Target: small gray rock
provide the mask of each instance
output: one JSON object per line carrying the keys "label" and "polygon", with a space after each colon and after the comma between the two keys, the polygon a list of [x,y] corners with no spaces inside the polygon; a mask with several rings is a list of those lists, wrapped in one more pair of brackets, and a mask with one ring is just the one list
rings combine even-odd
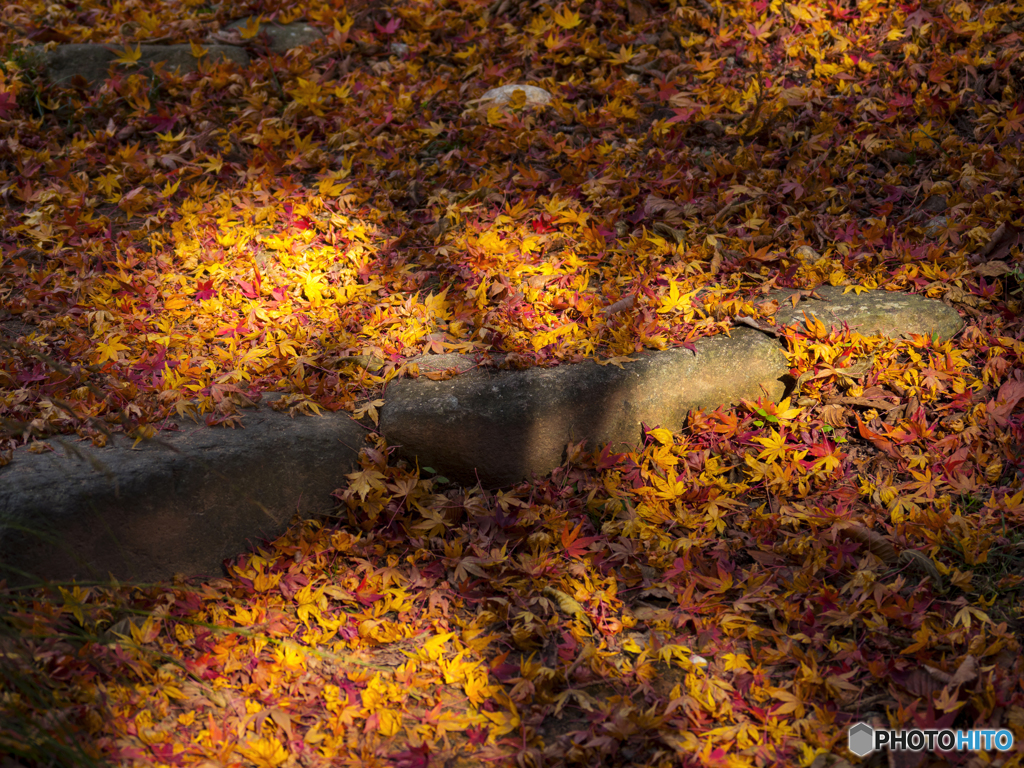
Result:
{"label": "small gray rock", "polygon": [[527,106],[542,106],[550,103],[552,96],[548,91],[535,86],[511,84],[491,89],[484,93],[478,101],[483,107],[489,104],[500,105],[507,104],[518,89],[524,92]]}
{"label": "small gray rock", "polygon": [[940,237],[943,232],[949,227],[949,218],[943,215],[939,215],[931,218],[924,225],[924,232],[927,237],[933,239]]}

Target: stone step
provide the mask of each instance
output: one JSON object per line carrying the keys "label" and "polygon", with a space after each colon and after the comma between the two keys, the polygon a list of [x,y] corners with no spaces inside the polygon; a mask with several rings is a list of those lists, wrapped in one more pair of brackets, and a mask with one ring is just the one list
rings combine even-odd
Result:
{"label": "stone step", "polygon": [[[331,492],[345,484],[345,474],[354,468],[367,431],[344,413],[294,416],[264,407],[244,412],[243,428],[214,428],[188,420],[175,420],[181,431],[160,431],[154,440],[139,443],[118,434],[102,449],[71,435],[40,441],[54,450],[39,454],[18,448],[10,465],[0,468],[0,578],[16,584],[31,581],[22,572],[55,580],[106,580],[112,575],[121,580],[152,581],[168,579],[175,575],[221,575],[223,560],[284,532],[296,511],[311,517],[331,512]],[[264,395],[268,402],[280,393]]]}
{"label": "stone step", "polygon": [[[205,43],[194,48],[189,44],[138,43],[141,56],[134,64],[121,65],[125,70],[145,68],[161,63],[165,71],[184,75],[197,71],[200,58],[194,55],[197,49],[202,51],[201,56],[211,61],[226,59],[245,69],[250,63],[250,56],[245,48],[259,49],[264,39],[270,51],[280,54],[297,47],[311,44],[323,38],[322,32],[308,23],[299,21],[287,24],[263,23],[258,25],[258,35],[245,40],[243,36],[247,29],[256,27],[254,19],[246,18],[232,22],[216,33]],[[109,67],[117,57],[116,51],[136,47],[131,43],[123,47],[94,43],[67,43],[48,48],[44,46],[31,46],[28,50],[30,60],[36,60],[45,70],[50,80],[57,84],[69,82],[78,75],[93,86],[98,86],[107,78]]]}
{"label": "stone step", "polygon": [[[617,450],[634,450],[642,439],[641,425],[679,429],[691,408],[709,409],[763,397],[777,402],[783,396],[788,365],[779,342],[763,332],[743,328],[696,343],[697,353],[682,349],[643,353],[617,367],[593,362],[516,371],[482,367],[474,356],[432,355],[416,360],[421,372],[451,370],[467,372],[441,382],[424,377],[393,381],[388,387],[380,417],[381,431],[390,445],[398,446],[401,454],[463,482],[499,486],[547,474],[562,463],[567,443],[586,440],[589,449],[608,442]],[[815,317],[827,327],[846,325],[866,335],[952,337],[964,324],[956,311],[940,302],[914,295],[873,290],[859,294],[830,286],[815,290],[820,299],[801,298],[794,307],[790,299],[796,291],[780,291],[765,298],[778,300],[777,325],[799,325]]]}
{"label": "stone step", "polygon": [[[249,545],[282,533],[296,511],[311,517],[332,511],[331,495],[355,466],[367,432],[345,413],[295,417],[264,407],[244,413],[244,429],[214,428],[179,420],[180,432],[158,432],[159,441],[138,444],[119,436],[103,449],[67,436],[42,441],[54,449],[41,454],[18,449],[12,463],[0,469],[0,577],[24,584],[26,573],[52,580],[84,579],[163,580],[179,572],[188,576],[219,574],[223,560],[243,552]],[[788,366],[779,340],[747,327],[697,342],[696,353],[683,349],[639,353],[631,359],[516,370],[479,366],[475,358],[458,355],[431,355],[418,360],[419,371],[464,371],[446,380],[401,378],[388,385],[380,415],[381,433],[406,456],[462,482],[499,486],[548,473],[562,463],[567,443],[585,440],[591,449],[605,442],[620,450],[638,445],[642,426],[679,429],[689,410],[764,398],[776,401],[783,397]],[[765,298],[781,302],[776,318],[781,324],[802,323],[811,315],[830,327],[845,324],[864,333],[950,337],[964,324],[953,308],[919,296],[877,291],[859,295],[828,287],[816,290],[821,299],[802,298],[794,308],[786,291]]]}
{"label": "stone step", "polygon": [[637,354],[632,361],[601,365],[592,361],[555,367],[508,370],[479,366],[473,356],[448,354],[425,357],[417,361],[421,373],[446,370],[468,371],[442,381],[420,378],[396,380],[389,384],[380,414],[380,429],[390,445],[400,445],[403,454],[465,483],[500,486],[548,473],[563,462],[567,443],[586,440],[588,448],[611,442],[613,449],[626,450],[637,446],[642,425],[678,427],[692,408],[710,409],[745,399],[781,399],[788,365],[779,345],[767,335],[750,329],[737,329],[729,336],[716,336],[696,343],[697,354],[683,348]]}

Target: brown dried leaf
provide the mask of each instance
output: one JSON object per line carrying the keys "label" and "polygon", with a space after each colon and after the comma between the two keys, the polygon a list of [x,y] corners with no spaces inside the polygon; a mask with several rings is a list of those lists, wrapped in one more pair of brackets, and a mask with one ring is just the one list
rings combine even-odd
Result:
{"label": "brown dried leaf", "polygon": [[850,523],[840,531],[848,538],[864,546],[871,553],[887,564],[892,564],[898,561],[898,556],[894,548],[887,538],[856,523]]}
{"label": "brown dried leaf", "polygon": [[841,427],[846,425],[847,421],[846,409],[843,406],[836,404],[825,405],[822,410],[821,415],[823,422],[833,427]]}
{"label": "brown dried leaf", "polygon": [[925,664],[925,667],[911,670],[902,684],[908,692],[927,700],[944,688],[947,682],[941,678],[946,674]]}
{"label": "brown dried leaf", "polygon": [[989,262],[1002,259],[1009,255],[1011,248],[1020,243],[1021,232],[1014,227],[1003,222],[996,229],[992,234],[988,242],[984,247],[971,257],[973,261],[978,262],[985,260]]}
{"label": "brown dried leaf", "polygon": [[649,18],[649,12],[646,3],[635,0],[627,0],[627,9],[629,20],[631,24],[642,24]]}
{"label": "brown dried leaf", "polygon": [[668,241],[680,245],[685,243],[686,231],[674,228],[663,222],[656,222],[651,226],[654,232]]}
{"label": "brown dried leaf", "polygon": [[629,310],[634,306],[635,296],[631,294],[620,299],[602,310],[605,315],[609,316]]}
{"label": "brown dried leaf", "polygon": [[954,674],[950,679],[948,684],[952,687],[957,687],[977,680],[979,673],[979,664],[976,658],[972,655],[967,655],[961,663]]}
{"label": "brown dried leaf", "polygon": [[932,582],[933,586],[937,589],[941,590],[943,586],[942,576],[933,562],[924,554],[915,550],[908,549],[903,551],[900,556],[901,562],[914,565],[919,570],[923,571]]}
{"label": "brown dried leaf", "polygon": [[452,369],[448,369],[441,371],[435,371],[423,373],[422,375],[431,380],[436,381],[444,381],[452,378],[460,372],[454,368]]}
{"label": "brown dried leaf", "polygon": [[916,768],[925,764],[928,755],[924,752],[916,752],[892,750],[888,750],[886,754],[889,768]]}
{"label": "brown dried leaf", "polygon": [[978,265],[973,268],[974,272],[979,275],[989,277],[994,277],[1011,272],[1013,269],[1003,261],[999,260],[993,260]]}
{"label": "brown dried leaf", "polygon": [[716,251],[710,262],[709,269],[709,273],[712,275],[717,275],[720,270],[722,262],[722,256],[721,252],[716,250]]}
{"label": "brown dried leaf", "polygon": [[681,218],[684,214],[684,209],[679,205],[673,201],[652,194],[647,197],[644,202],[644,214],[648,217],[655,217],[664,214],[667,219],[671,220]]}
{"label": "brown dried leaf", "polygon": [[590,626],[590,620],[580,603],[570,596],[561,591],[549,586],[542,589],[542,594],[552,600],[558,606],[559,610],[589,626]]}

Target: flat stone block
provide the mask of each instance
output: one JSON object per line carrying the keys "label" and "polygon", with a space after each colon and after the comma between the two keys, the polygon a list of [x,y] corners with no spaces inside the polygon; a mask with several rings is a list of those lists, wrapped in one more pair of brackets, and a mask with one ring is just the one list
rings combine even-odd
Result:
{"label": "flat stone block", "polygon": [[805,323],[805,315],[816,317],[827,327],[840,326],[845,322],[852,329],[864,335],[883,335],[893,338],[908,337],[912,334],[927,335],[937,334],[941,340],[949,339],[963,327],[964,321],[954,309],[937,300],[911,294],[873,290],[857,294],[853,291],[844,294],[845,287],[823,286],[814,290],[823,300],[802,298],[794,308],[788,299],[794,291],[773,292],[770,297],[778,300],[781,306],[775,317],[777,325],[799,325]]}
{"label": "flat stone block", "polygon": [[310,517],[333,510],[331,492],[345,484],[345,474],[354,469],[366,432],[345,413],[294,417],[263,407],[242,412],[245,429],[213,428],[187,420],[179,422],[181,432],[157,432],[157,442],[135,442],[118,435],[104,449],[69,436],[45,440],[55,451],[35,454],[21,447],[10,465],[0,468],[0,577],[18,584],[27,580],[18,570],[49,580],[89,579],[162,580],[181,572],[189,576],[221,574],[221,562],[246,550],[247,545],[282,534],[296,511]]}
{"label": "flat stone block", "polygon": [[[157,62],[163,62],[164,70],[170,72],[176,71],[181,75],[188,74],[197,71],[200,59],[192,55],[192,45],[141,45],[142,54],[139,64],[152,66]],[[232,61],[241,67],[247,67],[250,61],[249,56],[243,49],[229,45],[204,45],[205,54],[201,57],[213,61],[226,59]]]}
{"label": "flat stone block", "polygon": [[30,49],[33,56],[39,58],[46,70],[50,80],[55,83],[63,83],[79,75],[91,83],[101,82],[106,78],[109,66],[116,56],[104,46],[93,44],[65,44],[45,52],[41,46],[35,46]]}
{"label": "flat stone block", "polygon": [[[64,83],[79,75],[93,85],[101,84],[107,77],[110,66],[117,57],[112,47],[95,44],[66,44],[45,52],[40,45],[31,49],[32,55],[38,57],[44,66],[51,81],[55,83]],[[140,48],[141,55],[139,60],[131,69],[153,65],[161,61],[166,71],[187,74],[198,70],[198,60],[192,53],[192,45],[150,45],[142,44]],[[243,67],[249,65],[249,56],[243,49],[228,45],[209,45],[203,46],[210,60],[228,59]]]}
{"label": "flat stone block", "polygon": [[744,399],[781,399],[785,388],[781,379],[788,371],[786,359],[774,339],[750,329],[737,329],[731,337],[719,336],[697,342],[697,354],[684,349],[638,354],[631,363],[600,365],[593,361],[550,368],[503,370],[476,367],[472,357],[457,355],[429,356],[418,360],[421,372],[454,368],[471,370],[441,382],[422,377],[391,382],[379,417],[384,437],[409,457],[462,481],[500,486],[548,473],[562,462],[567,442],[585,440],[591,449],[605,442],[620,450],[638,447],[642,437],[641,425],[679,429],[691,408],[712,409]]}
{"label": "flat stone block", "polygon": [[[305,45],[309,45],[323,38],[323,34],[319,29],[304,21],[296,21],[288,24],[266,23],[261,23],[259,27],[260,33],[266,34],[270,50],[276,53],[284,53],[289,50]],[[240,31],[252,23],[252,19],[248,17],[230,23],[224,28],[229,31],[234,30]],[[250,41],[241,40],[243,44]]]}

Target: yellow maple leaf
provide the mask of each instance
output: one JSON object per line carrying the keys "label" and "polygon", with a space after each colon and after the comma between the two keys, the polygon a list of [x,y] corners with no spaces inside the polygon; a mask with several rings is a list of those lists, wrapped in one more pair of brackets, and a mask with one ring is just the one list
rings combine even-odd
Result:
{"label": "yellow maple leaf", "polygon": [[557,10],[554,14],[554,20],[559,26],[565,29],[571,29],[581,24],[582,20],[576,12],[569,8],[565,8],[560,14]]}
{"label": "yellow maple leaf", "polygon": [[290,90],[289,93],[293,98],[296,104],[307,107],[315,116],[323,116],[323,111],[321,107],[323,101],[322,86],[315,82],[301,78],[298,78],[296,87]]}
{"label": "yellow maple leaf", "polygon": [[497,107],[492,107],[488,109],[486,117],[488,124],[492,126],[498,126],[503,122],[505,114]]}
{"label": "yellow maple leaf", "polygon": [[508,101],[509,107],[515,110],[520,110],[525,106],[527,99],[525,91],[521,89],[515,89]]}
{"label": "yellow maple leaf", "polygon": [[134,49],[128,44],[124,49],[117,53],[116,62],[128,66],[133,66],[137,64],[141,58],[141,45],[137,44]]}
{"label": "yellow maple leaf", "polygon": [[118,175],[112,172],[103,175],[96,178],[95,183],[98,189],[109,197],[113,197],[115,192],[119,192],[121,187]]}
{"label": "yellow maple leaf", "polygon": [[181,178],[179,178],[172,184],[170,181],[166,184],[161,192],[161,196],[168,199],[176,193],[181,183]]}
{"label": "yellow maple leaf", "polygon": [[436,138],[443,131],[447,128],[447,124],[439,121],[430,121],[428,128],[418,128],[418,132],[426,135],[432,138]]}
{"label": "yellow maple leaf", "polygon": [[674,441],[673,433],[669,430],[664,428],[657,428],[649,431],[650,435],[663,445],[672,445]]}
{"label": "yellow maple leaf", "polygon": [[780,688],[768,688],[767,690],[771,695],[782,703],[772,711],[774,715],[782,715],[792,713],[798,718],[803,717],[805,710],[804,703],[800,696]]}
{"label": "yellow maple leaf", "polygon": [[305,669],[306,661],[306,654],[304,648],[295,641],[286,638],[274,652],[275,660],[287,669]]}
{"label": "yellow maple leaf", "polygon": [[382,710],[376,713],[379,719],[378,732],[385,737],[390,737],[396,735],[401,728],[401,716],[397,713],[391,710]]}
{"label": "yellow maple leaf", "polygon": [[753,671],[750,665],[748,656],[742,653],[738,654],[727,653],[722,656],[727,671]]}
{"label": "yellow maple leaf", "polygon": [[278,739],[271,737],[255,739],[239,749],[241,753],[260,768],[275,768],[288,759],[288,752]]}
{"label": "yellow maple leaf", "polygon": [[383,481],[384,475],[376,469],[371,468],[367,468],[361,471],[348,474],[347,477],[352,480],[351,487],[355,492],[359,494],[361,500],[365,500],[367,494],[374,489],[380,490],[384,489]]}
{"label": "yellow maple leaf", "polygon": [[307,299],[314,305],[319,305],[323,296],[323,291],[326,287],[322,282],[320,277],[310,274],[306,276],[303,285],[303,290]]}
{"label": "yellow maple leaf", "polygon": [[97,348],[100,353],[99,359],[95,362],[100,365],[108,360],[116,362],[119,358],[119,352],[129,350],[127,346],[120,343],[121,336],[115,336],[110,339],[97,345]]}
{"label": "yellow maple leaf", "polygon": [[511,712],[489,712],[485,711],[481,713],[497,726],[492,730],[491,735],[497,738],[512,732],[519,727],[520,719],[514,708]]}
{"label": "yellow maple leaf", "polygon": [[608,61],[612,64],[624,65],[629,63],[634,58],[634,54],[632,46],[621,46],[619,52],[609,57]]}
{"label": "yellow maple leaf", "polygon": [[368,416],[376,426],[378,424],[379,415],[377,410],[384,405],[384,400],[380,399],[376,399],[356,407],[353,412],[353,418],[358,419]]}
{"label": "yellow maple leaf", "polygon": [[348,185],[341,181],[342,177],[337,174],[333,174],[318,181],[318,189],[320,196],[329,198],[340,196],[347,191]]}
{"label": "yellow maple leaf", "polygon": [[140,628],[133,623],[128,626],[132,637],[136,643],[143,644],[147,644],[152,642],[159,636],[162,626],[162,622],[155,620],[152,616],[148,616]]}
{"label": "yellow maple leaf", "polygon": [[801,21],[810,21],[814,20],[818,17],[808,9],[801,7],[791,9],[792,16]]}
{"label": "yellow maple leaf", "polygon": [[338,32],[343,34],[348,32],[354,24],[354,18],[349,15],[346,10],[344,20],[342,21],[335,17],[334,22],[334,27]]}
{"label": "yellow maple leaf", "polygon": [[634,654],[639,654],[643,652],[643,647],[639,645],[633,637],[629,637],[623,642],[621,646],[624,651]]}
{"label": "yellow maple leaf", "polygon": [[186,136],[186,131],[184,128],[179,134],[175,135],[169,131],[165,133],[157,133],[157,138],[162,141],[175,142],[181,141]]}
{"label": "yellow maple leaf", "polygon": [[444,645],[455,635],[454,631],[437,635],[426,641],[421,649],[421,653],[431,660],[436,661],[440,658]]}
{"label": "yellow maple leaf", "polygon": [[688,304],[690,294],[684,295],[680,293],[678,284],[674,280],[670,280],[669,285],[670,289],[668,295],[660,300],[661,305],[657,310],[658,313],[663,314],[671,312]]}
{"label": "yellow maple leaf", "polygon": [[790,408],[790,398],[785,398],[779,403],[773,406],[769,405],[767,409],[767,413],[776,416],[780,421],[785,420],[791,420],[803,412],[803,408]]}
{"label": "yellow maple leaf", "polygon": [[770,437],[760,437],[754,438],[754,441],[760,443],[766,448],[758,454],[758,459],[765,459],[770,462],[785,457],[786,442],[785,438],[776,430],[772,429]]}
{"label": "yellow maple leaf", "polygon": [[491,695],[493,691],[493,686],[488,685],[485,677],[476,675],[470,675],[462,686],[469,700],[476,705],[482,705]]}
{"label": "yellow maple leaf", "polygon": [[200,162],[200,166],[204,168],[208,173],[215,174],[219,174],[223,167],[224,161],[219,155],[207,155],[204,160]]}
{"label": "yellow maple leaf", "polygon": [[412,526],[414,530],[422,532],[426,536],[431,537],[436,536],[444,532],[451,524],[445,516],[444,510],[438,509],[424,509],[422,512],[424,519]]}
{"label": "yellow maple leaf", "polygon": [[590,620],[581,604],[573,598],[565,593],[549,586],[542,589],[542,594],[552,600],[562,612],[580,621],[588,626],[592,626]]}
{"label": "yellow maple leaf", "polygon": [[294,241],[294,237],[284,234],[280,236],[274,235],[268,235],[261,238],[263,243],[269,248],[280,251],[289,251]]}
{"label": "yellow maple leaf", "polygon": [[136,438],[132,447],[134,450],[138,445],[138,444],[144,440],[148,440],[153,439],[156,435],[156,429],[151,425],[140,425],[136,431]]}
{"label": "yellow maple leaf", "polygon": [[295,596],[295,600],[297,604],[296,614],[299,619],[308,625],[310,614],[315,618],[319,618],[320,612],[327,604],[324,595],[324,590],[321,588],[314,593],[308,584],[300,590]]}
{"label": "yellow maple leaf", "polygon": [[238,27],[240,37],[244,40],[253,39],[259,32],[261,22],[263,17],[262,15],[255,17],[250,17],[245,24]]}

